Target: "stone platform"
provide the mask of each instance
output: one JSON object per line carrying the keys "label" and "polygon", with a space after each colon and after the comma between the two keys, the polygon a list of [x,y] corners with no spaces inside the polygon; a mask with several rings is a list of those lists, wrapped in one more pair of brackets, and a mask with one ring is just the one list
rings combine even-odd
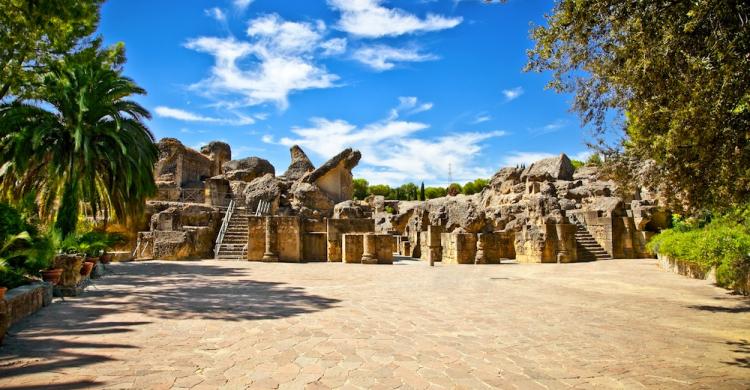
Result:
{"label": "stone platform", "polygon": [[292,264],[245,262],[152,262],[112,264],[112,274],[82,295],[51,306],[13,326],[0,351],[0,388],[337,388],[521,388],[525,389],[594,388],[647,388],[670,389],[697,388],[746,389],[750,386],[750,301],[704,282],[661,271],[654,260],[621,260],[568,264],[508,264],[459,267],[400,259],[388,267],[335,263]]}

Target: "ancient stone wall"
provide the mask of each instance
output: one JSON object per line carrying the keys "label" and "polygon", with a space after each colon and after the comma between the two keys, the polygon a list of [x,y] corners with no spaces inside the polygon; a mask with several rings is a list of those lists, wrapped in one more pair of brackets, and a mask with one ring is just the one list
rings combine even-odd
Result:
{"label": "ancient stone wall", "polygon": [[483,264],[494,264],[498,263],[503,259],[515,259],[515,232],[491,232],[489,233],[479,233],[477,236],[477,246],[476,263]]}
{"label": "ancient stone wall", "polygon": [[474,264],[476,255],[477,239],[477,235],[472,233],[461,233],[454,232],[450,233],[441,233],[442,253],[442,262],[445,264]]}
{"label": "ancient stone wall", "polygon": [[359,233],[374,232],[374,220],[370,219],[335,219],[329,218],[327,221],[327,257],[329,262],[342,262],[342,246],[341,235],[347,233]]}
{"label": "ancient stone wall", "polygon": [[312,233],[303,233],[303,260],[307,262],[327,262],[327,247],[326,232],[314,232]]}
{"label": "ancient stone wall", "polygon": [[342,261],[346,263],[361,263],[363,252],[363,234],[357,233],[348,233],[342,235]]}
{"label": "ancient stone wall", "polygon": [[[303,260],[303,239],[302,224],[300,218],[295,216],[288,217],[284,216],[249,216],[249,231],[247,257],[249,261],[266,261],[299,262]],[[273,260],[269,260],[268,254],[274,256]]]}

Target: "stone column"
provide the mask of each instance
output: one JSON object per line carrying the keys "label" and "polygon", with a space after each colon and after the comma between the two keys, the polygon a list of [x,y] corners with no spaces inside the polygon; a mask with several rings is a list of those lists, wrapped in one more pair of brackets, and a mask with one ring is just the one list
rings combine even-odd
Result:
{"label": "stone column", "polygon": [[431,266],[435,264],[433,262],[442,261],[441,233],[443,232],[442,226],[430,225],[427,231],[427,241],[429,252],[427,255]]}
{"label": "stone column", "polygon": [[477,235],[476,253],[475,258],[475,264],[485,264],[487,263],[485,254],[484,252],[483,233],[481,233]]}
{"label": "stone column", "polygon": [[376,256],[376,236],[371,233],[367,233],[363,235],[363,247],[362,264],[377,264],[378,260]]}
{"label": "stone column", "polygon": [[274,222],[272,217],[268,216],[265,221],[265,252],[263,256],[262,261],[267,262],[278,262],[279,260],[278,256],[276,253],[277,241],[277,237],[276,226]]}

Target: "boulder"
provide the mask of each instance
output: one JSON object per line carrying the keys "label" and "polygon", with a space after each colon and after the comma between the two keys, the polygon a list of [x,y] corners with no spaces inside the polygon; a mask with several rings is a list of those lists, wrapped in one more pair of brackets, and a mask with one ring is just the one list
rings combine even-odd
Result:
{"label": "boulder", "polygon": [[290,203],[293,209],[298,211],[302,216],[313,218],[326,217],[330,217],[333,213],[335,203],[327,194],[314,184],[303,182],[296,182],[292,187],[290,191]]}
{"label": "boulder", "polygon": [[572,180],[575,169],[567,155],[561,153],[561,155],[537,161],[527,168],[524,171],[521,175],[521,180],[538,181]]}
{"label": "boulder", "polygon": [[261,177],[268,174],[275,175],[275,169],[271,163],[267,160],[256,157],[249,157],[242,159],[229,161],[223,164],[223,172],[228,180],[236,180],[250,182],[257,178]]}
{"label": "boulder", "polygon": [[315,170],[314,166],[305,153],[299,146],[295,145],[290,148],[291,162],[283,176],[291,180],[298,180],[306,174]]}
{"label": "boulder", "polygon": [[208,157],[213,162],[212,166],[211,175],[214,176],[221,174],[222,170],[223,164],[231,160],[231,147],[227,143],[219,141],[213,141],[202,147],[200,152]]}
{"label": "boulder", "polygon": [[282,193],[286,191],[286,186],[284,182],[275,177],[271,172],[254,180],[247,185],[244,190],[243,195],[246,205],[249,210],[255,210],[261,200],[263,200],[271,203],[271,209],[273,213],[278,209]]}

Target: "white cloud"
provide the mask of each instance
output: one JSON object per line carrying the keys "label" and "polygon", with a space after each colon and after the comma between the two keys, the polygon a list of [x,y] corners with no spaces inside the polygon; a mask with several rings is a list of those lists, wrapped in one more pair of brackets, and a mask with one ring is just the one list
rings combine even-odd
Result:
{"label": "white cloud", "polygon": [[320,22],[315,24],[286,21],[274,14],[259,17],[250,21],[247,30],[249,41],[241,41],[233,37],[222,38],[210,37],[200,37],[189,41],[184,45],[188,48],[215,56],[215,63],[208,78],[192,85],[191,89],[218,100],[220,105],[231,107],[257,105],[272,102],[282,109],[288,108],[288,96],[292,93],[309,89],[331,88],[339,77],[330,73],[323,67],[315,63],[314,54],[319,50],[331,50],[322,46],[322,38],[326,28],[324,23]]}
{"label": "white cloud", "polygon": [[472,124],[478,124],[486,122],[492,120],[492,116],[488,115],[483,115],[479,114],[471,123]]}
{"label": "white cloud", "polygon": [[235,8],[236,8],[241,11],[245,11],[254,0],[233,0],[232,2]]}
{"label": "white cloud", "polygon": [[[348,147],[359,149],[363,154],[361,166],[357,168],[356,175],[365,178],[372,183],[401,184],[407,180],[435,182],[447,180],[449,164],[454,180],[463,181],[490,176],[492,172],[474,165],[475,159],[482,151],[482,142],[488,139],[505,135],[504,131],[472,132],[451,134],[429,139],[417,138],[418,133],[430,127],[425,123],[400,120],[392,117],[362,126],[355,125],[341,119],[331,120],[323,118],[312,118],[308,127],[297,127],[292,129],[293,137],[284,137],[278,142],[284,146],[299,145],[305,150],[327,159]],[[409,98],[404,98],[408,105],[417,106],[417,102]]]}
{"label": "white cloud", "polygon": [[353,58],[358,61],[369,66],[373,69],[379,71],[389,70],[395,67],[397,62],[421,62],[438,59],[433,55],[420,53],[418,49],[412,48],[396,48],[384,45],[374,45],[360,48],[353,53]]}
{"label": "white cloud", "polygon": [[347,43],[347,39],[343,38],[334,38],[321,43],[320,46],[323,50],[323,55],[330,56],[344,53],[346,51]]}
{"label": "white cloud", "polygon": [[353,35],[368,38],[378,38],[388,36],[398,36],[406,34],[435,31],[453,28],[463,22],[461,17],[452,18],[428,13],[424,19],[397,8],[389,8],[382,6],[383,0],[328,0],[329,5],[341,12],[341,17],[337,25],[339,29]]}
{"label": "white cloud", "polygon": [[593,154],[593,152],[589,150],[585,150],[569,156],[570,159],[574,160],[583,161],[583,162],[587,161],[589,157]]}
{"label": "white cloud", "polygon": [[269,134],[266,134],[262,136],[261,140],[263,143],[267,143],[270,144],[274,143],[274,138],[273,136]]}
{"label": "white cloud", "polygon": [[418,98],[409,96],[410,97],[398,97],[399,105],[390,111],[389,119],[392,120],[398,118],[403,112],[407,115],[411,115],[431,110],[433,108],[434,104],[430,102],[420,102]]}
{"label": "white cloud", "polygon": [[523,88],[519,86],[511,89],[506,89],[502,91],[502,93],[505,97],[505,101],[508,102],[516,99],[521,96],[524,92]]}
{"label": "white cloud", "polygon": [[204,116],[184,110],[162,106],[158,106],[154,110],[159,117],[174,119],[187,122],[200,122],[231,125],[246,125],[255,123],[255,119],[239,114],[234,114],[238,117],[234,119],[217,118]]}
{"label": "white cloud", "polygon": [[221,9],[217,7],[212,7],[214,8],[206,9],[205,11],[206,15],[207,15],[218,21],[222,22],[226,21],[226,15]]}
{"label": "white cloud", "polygon": [[565,119],[558,119],[541,127],[530,129],[530,133],[536,136],[552,133],[559,131],[567,126],[569,122]]}

